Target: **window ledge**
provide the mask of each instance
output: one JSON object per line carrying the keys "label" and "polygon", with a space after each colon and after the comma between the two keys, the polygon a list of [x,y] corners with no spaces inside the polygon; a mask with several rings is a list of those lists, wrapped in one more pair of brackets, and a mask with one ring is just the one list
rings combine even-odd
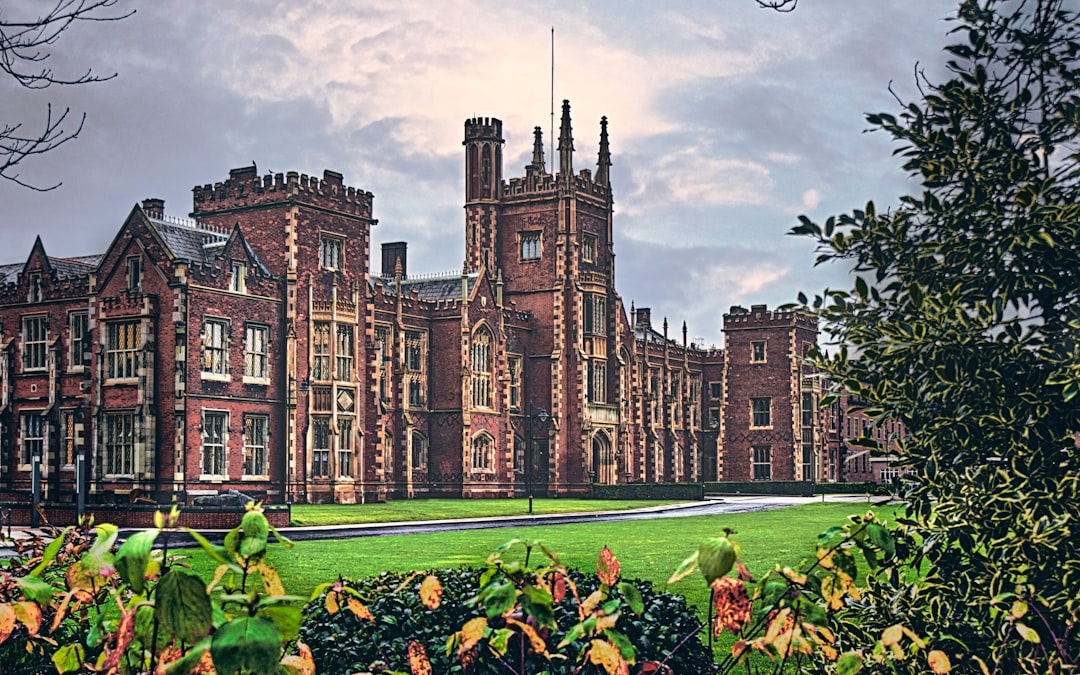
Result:
{"label": "window ledge", "polygon": [[231,382],[231,375],[225,374],[209,373],[205,371],[201,371],[201,379],[205,381]]}
{"label": "window ledge", "polygon": [[270,377],[256,377],[244,376],[242,380],[244,384],[258,385],[263,386],[270,386]]}
{"label": "window ledge", "polygon": [[241,478],[242,481],[269,481],[270,479],[269,475],[242,475]]}
{"label": "window ledge", "polygon": [[223,483],[228,477],[224,475],[208,474],[200,474],[198,478],[200,481],[218,484]]}

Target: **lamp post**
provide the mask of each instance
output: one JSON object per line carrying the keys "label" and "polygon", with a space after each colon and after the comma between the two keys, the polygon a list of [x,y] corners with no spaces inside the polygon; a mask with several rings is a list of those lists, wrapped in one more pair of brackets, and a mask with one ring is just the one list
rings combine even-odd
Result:
{"label": "lamp post", "polygon": [[41,500],[41,463],[42,459],[40,450],[35,449],[32,454],[32,473],[31,477],[32,487],[32,507],[30,515],[30,526],[35,528],[39,526],[39,508]]}
{"label": "lamp post", "polygon": [[524,470],[524,475],[526,492],[528,499],[528,513],[533,515],[532,474],[535,460],[534,453],[533,425],[534,421],[539,421],[542,428],[546,428],[548,421],[552,419],[546,409],[542,408],[537,411],[526,416],[526,437],[525,441],[526,445],[526,458]]}

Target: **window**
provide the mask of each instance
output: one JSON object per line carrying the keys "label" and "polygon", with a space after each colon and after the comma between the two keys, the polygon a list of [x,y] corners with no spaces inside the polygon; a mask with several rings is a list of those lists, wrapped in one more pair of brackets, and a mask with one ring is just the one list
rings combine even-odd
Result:
{"label": "window", "polygon": [[128,379],[138,377],[138,352],[140,345],[140,323],[135,321],[107,323],[106,334],[106,379]]}
{"label": "window", "polygon": [[606,361],[590,360],[588,367],[588,373],[587,392],[589,402],[598,403],[606,403],[606,378],[607,380]]}
{"label": "window", "polygon": [[766,341],[751,341],[751,363],[762,363],[766,362]]}
{"label": "window", "polygon": [[244,376],[245,380],[249,379],[267,381],[269,377],[268,364],[268,343],[269,327],[262,325],[249,323],[245,325]]}
{"label": "window", "polygon": [[34,370],[44,370],[47,366],[47,319],[45,315],[22,317],[22,345],[23,369],[27,371]]}
{"label": "window", "polygon": [[229,371],[228,364],[228,352],[229,326],[228,322],[223,320],[207,319],[203,325],[203,364],[202,371],[204,375],[218,376],[223,378],[228,376]]}
{"label": "window", "polygon": [[606,299],[602,296],[590,294],[586,294],[583,299],[583,329],[586,335],[596,335],[601,336],[606,335]]}
{"label": "window", "polygon": [[343,238],[324,235],[320,238],[319,247],[319,254],[320,268],[327,270],[339,270],[343,268]]}
{"label": "window", "polygon": [[127,290],[131,292],[139,291],[141,287],[142,267],[142,260],[138,257],[129,257],[126,262],[127,286]]}
{"label": "window", "polygon": [[510,412],[520,412],[521,408],[522,365],[522,358],[519,356],[509,356],[507,360],[509,381],[508,383],[509,399]]}
{"label": "window", "polygon": [[586,234],[583,236],[582,257],[585,262],[593,262],[595,261],[597,241],[596,235]]}
{"label": "window", "polygon": [[352,325],[344,324],[337,324],[336,361],[336,378],[340,381],[348,381],[352,380],[354,349],[354,331]]}
{"label": "window", "polygon": [[417,331],[407,331],[405,335],[405,374],[408,402],[409,407],[423,407],[425,384],[424,380],[425,360],[425,333]]}
{"label": "window", "polygon": [[814,459],[813,446],[809,444],[802,444],[802,481],[815,481],[814,468]]}
{"label": "window", "polygon": [[472,407],[491,408],[492,354],[493,340],[491,332],[483,327],[474,332],[471,349],[472,387]]}
{"label": "window", "polygon": [[330,475],[329,466],[331,439],[331,431],[330,418],[326,417],[314,417],[312,423],[312,475],[318,477],[326,477]]}
{"label": "window", "polygon": [[524,261],[529,260],[538,260],[541,256],[541,232],[524,232],[519,235],[520,247],[520,259]]}
{"label": "window", "polygon": [[88,333],[88,312],[74,312],[69,315],[69,342],[70,346],[69,363],[69,369],[81,369],[89,365],[90,349],[90,337]]}
{"label": "window", "polygon": [[513,460],[514,472],[517,474],[523,474],[525,470],[525,442],[521,437],[514,435],[514,449]]}
{"label": "window", "polygon": [[752,427],[771,427],[771,397],[758,397],[751,399],[752,418],[751,423]]}
{"label": "window", "polygon": [[754,446],[752,449],[752,466],[753,480],[771,480],[771,446]]}
{"label": "window", "polygon": [[491,471],[493,462],[493,439],[484,433],[474,438],[472,445],[471,462],[471,466],[474,471]]}
{"label": "window", "polygon": [[719,400],[722,396],[722,382],[710,382],[709,384],[710,398]]}
{"label": "window", "polygon": [[352,474],[354,439],[354,426],[352,418],[339,418],[338,423],[338,462],[337,471],[339,476],[351,476]]}
{"label": "window", "polygon": [[244,293],[246,290],[245,276],[246,278],[246,266],[240,262],[232,261],[230,267],[230,281],[229,290],[238,293]]}
{"label": "window", "polygon": [[114,413],[105,415],[105,474],[110,475],[134,475],[134,463],[135,417],[133,413]]}
{"label": "window", "polygon": [[415,431],[412,435],[412,461],[414,469],[427,470],[429,450],[429,441],[425,436]]}
{"label": "window", "polygon": [[60,410],[60,454],[63,466],[73,466],[75,462],[75,418],[74,411],[70,410]]}
{"label": "window", "polygon": [[390,388],[388,380],[390,372],[389,367],[389,342],[388,338],[389,332],[388,328],[384,326],[376,326],[374,334],[374,339],[377,356],[376,368],[378,381],[379,399],[384,402],[389,401],[389,396]]}
{"label": "window", "polygon": [[42,280],[40,274],[32,274],[29,278],[29,284],[28,301],[31,303],[37,303],[42,301]]}
{"label": "window", "polygon": [[802,422],[802,426],[806,427],[810,427],[814,426],[814,397],[812,393],[803,393],[802,398],[802,408],[801,412]]}
{"label": "window", "polygon": [[228,413],[224,411],[204,411],[202,415],[202,450],[201,465],[203,475],[223,477],[227,475],[226,456],[228,424]]}
{"label": "window", "polygon": [[311,376],[313,380],[322,381],[327,381],[331,380],[330,361],[330,324],[326,322],[316,322],[313,326],[312,348],[313,356]]}
{"label": "window", "polygon": [[267,415],[244,415],[244,463],[243,472],[245,476],[253,476],[263,477],[269,475],[267,456],[268,424],[269,420]]}
{"label": "window", "polygon": [[20,464],[30,465],[35,455],[41,458],[45,447],[46,427],[46,417],[35,413],[29,413],[21,415],[22,442],[21,449]]}
{"label": "window", "polygon": [[709,424],[710,428],[718,428],[720,423],[720,409],[717,407],[713,407],[709,409]]}

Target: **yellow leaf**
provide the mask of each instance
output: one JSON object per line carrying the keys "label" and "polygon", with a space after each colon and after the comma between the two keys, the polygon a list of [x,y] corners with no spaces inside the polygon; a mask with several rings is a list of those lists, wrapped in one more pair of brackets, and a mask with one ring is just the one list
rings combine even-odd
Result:
{"label": "yellow leaf", "polygon": [[0,644],[5,641],[13,630],[16,623],[16,618],[15,613],[11,605],[3,602],[0,606]]}
{"label": "yellow leaf", "polygon": [[40,609],[37,604],[29,601],[21,601],[13,605],[15,617],[26,627],[28,632],[31,637],[36,637],[40,629],[42,618],[42,614]]}
{"label": "yellow leaf", "polygon": [[1010,612],[1013,618],[1018,619],[1022,618],[1028,612],[1028,605],[1025,601],[1016,600],[1012,605]]}
{"label": "yellow leaf", "polygon": [[905,635],[907,635],[918,648],[923,649],[926,647],[925,641],[910,629],[904,626],[903,631]]}
{"label": "yellow leaf", "polygon": [[487,625],[487,619],[484,617],[477,617],[467,622],[462,628],[460,632],[462,640],[459,649],[459,655],[463,655],[474,647],[484,635]]}
{"label": "yellow leaf", "polygon": [[315,675],[316,671],[316,666],[313,659],[313,655],[307,645],[302,642],[298,642],[298,648],[299,654],[285,656],[280,660],[281,665],[286,666],[291,668],[301,675]]}
{"label": "yellow leaf", "polygon": [[951,672],[951,663],[949,657],[943,651],[937,650],[931,650],[928,655],[928,662],[932,672],[936,675],[943,675]]}
{"label": "yellow leaf", "polygon": [[615,627],[620,615],[619,611],[609,615],[597,616],[596,632],[599,633],[605,630]]}
{"label": "yellow leaf", "polygon": [[351,597],[347,599],[347,607],[353,614],[359,618],[368,620],[374,623],[375,619],[367,608],[358,600]]}
{"label": "yellow leaf", "polygon": [[548,656],[547,646],[545,641],[540,636],[533,627],[525,623],[512,618],[508,618],[507,623],[520,629],[523,635],[528,638],[532,651],[536,653]]}
{"label": "yellow leaf", "polygon": [[266,592],[272,596],[281,596],[285,595],[284,587],[279,575],[275,569],[264,561],[261,561],[257,568],[261,576]]}
{"label": "yellow leaf", "polygon": [[622,658],[617,648],[611,643],[605,640],[595,639],[591,641],[591,648],[589,654],[590,663],[603,667],[609,675],[619,675],[628,674],[629,669],[627,664]]}
{"label": "yellow leaf", "polygon": [[1029,642],[1037,644],[1041,642],[1041,637],[1035,630],[1024,624],[1017,622],[1015,625],[1017,631],[1023,639]]}
{"label": "yellow leaf", "polygon": [[328,613],[332,615],[336,614],[340,608],[337,591],[331,591],[326,594],[324,604]]}
{"label": "yellow leaf", "polygon": [[609,586],[614,586],[617,582],[620,570],[620,566],[619,561],[605,544],[600,554],[597,564],[597,574],[601,583]]}
{"label": "yellow leaf", "polygon": [[422,644],[416,641],[410,641],[408,648],[408,658],[412,675],[432,675],[432,666],[426,654],[426,651]]}
{"label": "yellow leaf", "polygon": [[440,606],[443,589],[438,578],[432,575],[428,575],[421,584],[420,591],[420,598],[425,607],[430,610],[435,610]]}
{"label": "yellow leaf", "polygon": [[903,635],[903,626],[899,624],[888,627],[882,634],[882,644],[885,646],[890,646],[899,642]]}
{"label": "yellow leaf", "polygon": [[591,613],[599,604],[603,599],[602,591],[598,590],[588,596],[582,603],[581,608],[586,614]]}

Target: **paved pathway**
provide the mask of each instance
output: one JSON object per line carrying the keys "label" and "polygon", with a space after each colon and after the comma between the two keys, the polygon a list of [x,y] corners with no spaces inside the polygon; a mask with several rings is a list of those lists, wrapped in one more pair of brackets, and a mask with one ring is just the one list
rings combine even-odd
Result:
{"label": "paved pathway", "polygon": [[[691,502],[618,511],[553,514],[541,514],[446,520],[379,523],[374,524],[291,527],[281,529],[282,534],[295,541],[341,539],[470,530],[632,520],[649,520],[680,517],[700,516],[759,511],[823,501],[858,503],[878,502],[887,498],[862,495],[828,495],[823,497],[765,496],[734,495],[721,497],[699,502]],[[170,540],[170,547],[196,545],[187,535],[174,535]],[[221,543],[227,530],[199,530],[212,542]],[[30,533],[29,527],[12,529],[13,538],[24,537]],[[9,557],[11,550],[0,543],[0,557]],[[122,537],[137,530],[121,530]]]}

